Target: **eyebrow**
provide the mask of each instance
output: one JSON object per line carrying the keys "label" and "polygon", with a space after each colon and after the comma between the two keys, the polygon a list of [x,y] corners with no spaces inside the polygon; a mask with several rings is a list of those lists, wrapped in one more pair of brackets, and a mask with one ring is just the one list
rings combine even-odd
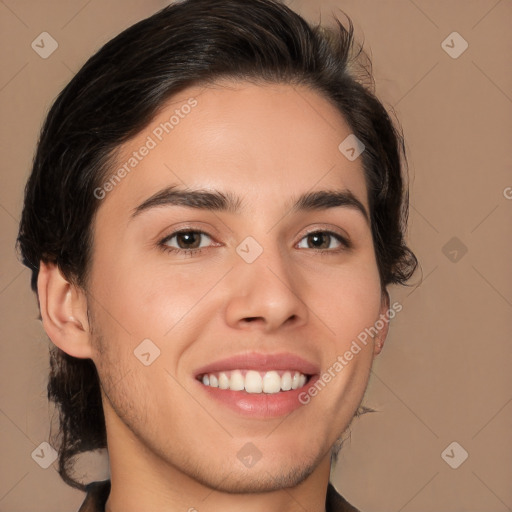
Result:
{"label": "eyebrow", "polygon": [[[131,220],[144,212],[157,207],[182,206],[197,209],[213,211],[222,211],[230,213],[239,213],[242,208],[242,199],[229,192],[212,191],[199,189],[195,190],[181,190],[174,186],[170,186],[156,193],[134,208],[130,216]],[[370,217],[365,207],[350,190],[320,190],[303,194],[291,205],[289,214],[305,211],[323,210],[340,207],[354,209],[362,214],[368,224],[370,223]]]}

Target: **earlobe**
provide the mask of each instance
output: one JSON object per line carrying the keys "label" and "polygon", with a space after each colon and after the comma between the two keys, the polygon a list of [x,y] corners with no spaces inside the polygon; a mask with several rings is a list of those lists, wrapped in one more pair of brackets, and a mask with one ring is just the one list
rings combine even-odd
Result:
{"label": "earlobe", "polygon": [[53,343],[69,355],[78,358],[90,358],[92,354],[90,340],[87,312],[87,301],[84,293],[74,285],[68,282],[61,273],[57,265],[41,261],[38,279],[38,297],[43,327]]}
{"label": "earlobe", "polygon": [[379,330],[378,334],[374,337],[374,357],[378,355],[381,352],[388,334],[389,326],[389,312],[390,299],[388,291],[384,290],[382,294],[381,306],[380,311],[379,320],[377,320],[376,324]]}

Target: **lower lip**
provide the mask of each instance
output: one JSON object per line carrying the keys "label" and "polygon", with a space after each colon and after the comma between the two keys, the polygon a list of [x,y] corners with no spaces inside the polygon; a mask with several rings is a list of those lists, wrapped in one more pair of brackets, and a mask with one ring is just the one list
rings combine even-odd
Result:
{"label": "lower lip", "polygon": [[272,418],[287,415],[304,405],[299,400],[299,396],[304,393],[318,380],[318,376],[316,375],[311,377],[303,387],[295,390],[284,391],[276,393],[249,393],[245,391],[235,391],[227,389],[223,389],[207,386],[196,380],[199,386],[213,399],[223,404],[232,410],[242,415],[254,418]]}

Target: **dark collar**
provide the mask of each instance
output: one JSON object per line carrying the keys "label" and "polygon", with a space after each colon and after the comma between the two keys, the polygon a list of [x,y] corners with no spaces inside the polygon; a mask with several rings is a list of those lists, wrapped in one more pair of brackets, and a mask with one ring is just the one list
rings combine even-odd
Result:
{"label": "dark collar", "polygon": [[[111,486],[110,480],[105,480],[107,481],[93,482],[85,487],[87,494],[83,503],[78,512],[105,512],[105,505],[109,495]],[[326,512],[360,512],[350,504],[339,494],[337,492],[330,482],[329,482],[326,498]]]}

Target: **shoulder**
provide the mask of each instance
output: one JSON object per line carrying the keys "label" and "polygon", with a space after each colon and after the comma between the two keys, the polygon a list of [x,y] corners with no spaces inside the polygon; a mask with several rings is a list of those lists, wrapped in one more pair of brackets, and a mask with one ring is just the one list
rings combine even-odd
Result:
{"label": "shoulder", "polygon": [[344,499],[336,490],[333,485],[329,482],[327,491],[326,502],[326,512],[361,512],[353,506]]}
{"label": "shoulder", "polygon": [[111,486],[110,480],[105,481],[99,481],[90,483],[86,487],[86,498],[77,512],[105,512],[105,505],[109,495]]}

